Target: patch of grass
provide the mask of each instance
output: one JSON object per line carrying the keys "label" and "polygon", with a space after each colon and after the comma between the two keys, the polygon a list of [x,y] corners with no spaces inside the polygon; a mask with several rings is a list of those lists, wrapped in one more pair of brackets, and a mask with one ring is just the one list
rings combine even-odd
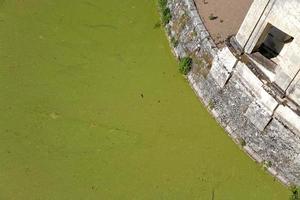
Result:
{"label": "patch of grass", "polygon": [[190,70],[191,70],[192,64],[192,58],[188,57],[183,57],[185,58],[180,59],[179,66],[179,70],[182,74],[187,75]]}
{"label": "patch of grass", "polygon": [[208,104],[208,108],[211,110],[213,110],[215,108],[215,104],[213,100],[210,100]]}
{"label": "patch of grass", "polygon": [[272,162],[270,161],[264,161],[262,164],[263,169],[266,170],[271,167],[272,167]]}
{"label": "patch of grass", "polygon": [[160,8],[163,8],[167,7],[168,0],[160,0],[158,1]]}
{"label": "patch of grass", "polygon": [[172,37],[171,40],[171,44],[174,45],[172,46],[176,48],[178,46],[179,42],[175,37]]}
{"label": "patch of grass", "polygon": [[244,147],[247,145],[245,140],[242,138],[238,138],[238,141],[241,146]]}
{"label": "patch of grass", "polygon": [[272,162],[271,161],[267,161],[266,163],[266,167],[268,167],[268,168],[272,167]]}
{"label": "patch of grass", "polygon": [[165,25],[169,23],[169,22],[172,18],[171,10],[167,7],[168,0],[160,0],[158,1],[161,14],[161,19],[163,24]]}
{"label": "patch of grass", "polygon": [[300,200],[300,190],[299,186],[298,188],[295,186],[291,186],[290,189],[292,194],[291,195],[289,199],[290,200]]}
{"label": "patch of grass", "polygon": [[196,36],[197,38],[197,33],[194,29],[191,33],[191,37],[195,38]]}
{"label": "patch of grass", "polygon": [[169,22],[172,18],[171,12],[169,8],[165,8],[162,13],[162,21],[164,25],[168,24]]}

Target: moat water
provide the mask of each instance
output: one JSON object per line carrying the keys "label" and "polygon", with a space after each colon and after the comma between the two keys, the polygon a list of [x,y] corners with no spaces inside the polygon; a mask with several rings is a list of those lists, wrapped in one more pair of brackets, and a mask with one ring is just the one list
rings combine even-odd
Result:
{"label": "moat water", "polygon": [[288,190],[277,182],[238,148],[212,118],[196,97],[186,81],[178,72],[176,62],[170,51],[164,32],[161,28],[154,28],[159,20],[155,0],[72,0],[0,0],[0,123],[0,199],[10,200],[39,199],[47,200],[80,199],[88,200],[99,199],[143,199],[258,200],[287,200]]}

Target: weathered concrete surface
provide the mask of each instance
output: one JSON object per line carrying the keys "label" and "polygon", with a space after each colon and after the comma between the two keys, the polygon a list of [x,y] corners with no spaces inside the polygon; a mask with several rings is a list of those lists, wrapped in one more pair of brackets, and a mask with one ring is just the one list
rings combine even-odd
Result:
{"label": "weathered concrete surface", "polygon": [[[299,136],[300,125],[299,116],[291,109],[273,97],[271,90],[266,83],[257,78],[253,72],[248,68],[246,64],[236,58],[228,48],[219,50],[211,39],[196,10],[193,0],[170,0],[169,5],[173,17],[171,22],[166,26],[169,37],[178,40],[178,45],[173,48],[175,55],[179,58],[189,55],[193,57],[195,62],[192,70],[187,77],[193,89],[216,119],[224,128],[235,142],[245,141],[246,145],[243,148],[253,159],[260,163],[271,163],[268,169],[270,173],[286,184],[300,184],[300,134]],[[209,53],[212,59],[203,59]]]}
{"label": "weathered concrete surface", "polygon": [[250,20],[244,20],[236,36],[237,40],[242,47],[245,48],[247,44],[248,42],[249,44],[249,35],[250,37],[253,33],[253,28],[254,30],[256,26],[258,26],[257,22],[261,19],[263,12],[265,12],[265,10],[269,2],[269,0],[261,0],[259,1],[254,1],[252,4],[250,10],[253,12],[248,12],[245,18],[246,18]]}

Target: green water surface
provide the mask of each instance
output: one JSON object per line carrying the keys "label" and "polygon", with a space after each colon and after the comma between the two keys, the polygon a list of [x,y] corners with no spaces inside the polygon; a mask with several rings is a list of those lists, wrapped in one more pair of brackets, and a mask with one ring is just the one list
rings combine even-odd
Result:
{"label": "green water surface", "polygon": [[163,30],[153,26],[159,21],[155,0],[0,0],[0,188],[0,200],[108,200],[112,199],[129,200],[177,200],[286,200],[288,195],[288,190],[274,180],[240,150],[210,116],[194,94],[183,77],[177,72],[177,64],[169,49]]}

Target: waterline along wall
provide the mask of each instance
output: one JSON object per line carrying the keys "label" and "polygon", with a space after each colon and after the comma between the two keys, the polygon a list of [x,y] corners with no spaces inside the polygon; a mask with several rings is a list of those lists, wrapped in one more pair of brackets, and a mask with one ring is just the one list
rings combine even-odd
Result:
{"label": "waterline along wall", "polygon": [[222,125],[229,135],[236,143],[241,145],[245,151],[256,161],[261,164],[274,176],[287,185],[300,185],[300,118],[298,114],[282,102],[275,98],[272,88],[257,75],[248,60],[239,55],[229,43],[225,48],[218,49],[211,38],[202,21],[196,8],[193,0],[168,0],[168,6],[171,11],[172,17],[171,21],[165,26],[175,56],[179,59],[188,56],[193,58],[193,66],[187,78],[191,86],[200,99],[207,107],[218,122]]}

